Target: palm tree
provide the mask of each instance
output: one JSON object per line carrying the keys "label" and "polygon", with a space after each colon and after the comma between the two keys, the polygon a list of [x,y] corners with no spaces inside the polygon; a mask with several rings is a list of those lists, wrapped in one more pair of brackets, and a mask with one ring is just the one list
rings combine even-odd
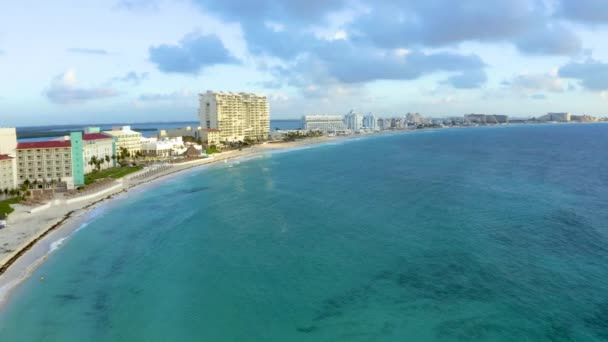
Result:
{"label": "palm tree", "polygon": [[96,156],[92,156],[90,159],[88,164],[91,166],[95,167],[96,168],[97,161],[97,157]]}
{"label": "palm tree", "polygon": [[110,156],[106,155],[105,154],[105,158],[104,158],[106,163],[109,167],[110,160],[111,160]]}

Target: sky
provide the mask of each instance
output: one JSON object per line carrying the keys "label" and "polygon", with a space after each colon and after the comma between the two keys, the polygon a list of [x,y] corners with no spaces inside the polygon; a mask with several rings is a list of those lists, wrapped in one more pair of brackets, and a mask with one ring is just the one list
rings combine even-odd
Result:
{"label": "sky", "polygon": [[608,117],[608,0],[372,0],[61,0],[0,1],[0,126],[197,120],[198,94],[207,90],[262,93],[268,96],[272,119],[298,118],[306,114],[343,114],[352,109],[385,117],[417,112],[430,117],[459,116],[468,113],[508,114],[513,117],[529,117],[557,111]]}

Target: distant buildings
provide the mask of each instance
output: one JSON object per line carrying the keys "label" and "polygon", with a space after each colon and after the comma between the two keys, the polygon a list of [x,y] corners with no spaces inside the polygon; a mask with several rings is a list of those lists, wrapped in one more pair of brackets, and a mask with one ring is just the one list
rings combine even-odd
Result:
{"label": "distant buildings", "polygon": [[508,123],[509,119],[507,115],[483,114],[465,114],[465,120],[471,123],[480,124],[501,124]]}
{"label": "distant buildings", "polygon": [[387,130],[391,129],[391,121],[392,120],[388,119],[381,118],[377,120],[377,127],[381,130]]}
{"label": "distant buildings", "polygon": [[336,115],[305,115],[302,119],[302,126],[304,130],[311,131],[319,131],[331,133],[344,133],[347,129],[342,116]]}
{"label": "distant buildings", "polygon": [[119,126],[114,128],[110,131],[104,131],[103,133],[111,136],[115,138],[116,148],[116,154],[120,154],[123,148],[127,150],[131,156],[135,155],[137,152],[141,152],[141,144],[142,134],[138,132],[131,130],[131,126]]}
{"label": "distant buildings", "polygon": [[347,129],[354,131],[359,131],[362,129],[363,123],[363,117],[359,114],[353,110],[352,110],[347,114],[345,115],[344,119]]}
{"label": "distant buildings", "polygon": [[406,121],[415,125],[423,124],[425,123],[425,119],[418,113],[408,113],[405,118]]}
{"label": "distant buildings", "polygon": [[243,141],[247,138],[257,140],[264,140],[268,138],[270,129],[270,123],[269,108],[266,96],[259,95],[248,93],[240,93],[208,91],[199,95],[199,99],[200,103],[199,112],[200,123],[203,128],[219,130],[220,141]]}
{"label": "distant buildings", "polygon": [[595,117],[587,115],[571,115],[571,121],[580,122],[597,122],[599,121],[597,117]]}
{"label": "distant buildings", "polygon": [[571,121],[571,114],[569,113],[547,113],[547,114],[536,119],[539,121],[548,121],[563,122],[567,122]]}
{"label": "distant buildings", "polygon": [[363,128],[371,130],[375,130],[378,129],[377,119],[371,112],[369,113],[363,117]]}

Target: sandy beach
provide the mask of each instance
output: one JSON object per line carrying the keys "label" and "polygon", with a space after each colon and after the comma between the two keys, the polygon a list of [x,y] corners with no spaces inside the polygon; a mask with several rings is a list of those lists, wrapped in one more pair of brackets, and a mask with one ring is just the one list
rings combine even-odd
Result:
{"label": "sandy beach", "polygon": [[31,207],[20,205],[14,205],[15,211],[9,216],[7,228],[0,230],[0,304],[6,299],[11,289],[25,279],[71,234],[84,224],[91,212],[96,208],[102,205],[112,204],[110,200],[127,196],[132,189],[139,188],[144,184],[153,185],[154,181],[163,179],[170,175],[177,176],[179,172],[203,166],[211,165],[232,160],[254,158],[272,151],[296,149],[310,145],[314,145],[363,137],[355,134],[355,136],[324,137],[312,138],[291,142],[266,143],[241,150],[228,151],[213,155],[213,157],[184,163],[172,164],[169,168],[148,177],[134,177],[116,181],[116,188],[94,197],[68,205],[56,205],[36,213],[30,213]]}

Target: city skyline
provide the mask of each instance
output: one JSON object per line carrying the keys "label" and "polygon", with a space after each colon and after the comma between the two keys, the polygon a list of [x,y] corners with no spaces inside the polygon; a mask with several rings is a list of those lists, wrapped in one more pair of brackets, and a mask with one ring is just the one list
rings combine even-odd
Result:
{"label": "city skyline", "polygon": [[0,23],[0,76],[4,80],[0,95],[0,126],[167,121],[196,121],[199,94],[209,89],[267,94],[272,119],[295,119],[310,113],[345,113],[347,108],[355,108],[361,113],[374,112],[378,117],[416,111],[434,117],[479,113],[507,114],[513,117],[540,116],[552,111],[605,116],[608,102],[608,47],[601,44],[608,31],[608,3],[598,0],[524,0],[487,2],[471,0],[456,3],[445,1],[384,1],[379,4],[363,1],[261,1],[251,5],[237,1],[191,0],[172,1],[154,0],[88,1],[75,4],[71,1],[62,0],[50,3],[15,2],[2,5],[3,19]]}

